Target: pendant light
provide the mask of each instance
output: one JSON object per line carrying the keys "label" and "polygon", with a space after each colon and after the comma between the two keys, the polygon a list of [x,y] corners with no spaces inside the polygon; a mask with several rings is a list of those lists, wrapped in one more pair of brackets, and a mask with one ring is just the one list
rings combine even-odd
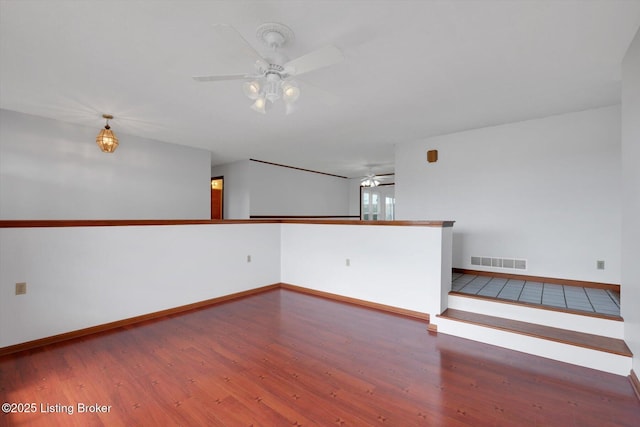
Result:
{"label": "pendant light", "polygon": [[96,143],[100,148],[102,152],[109,153],[113,153],[119,145],[118,139],[110,128],[109,124],[109,120],[113,119],[113,116],[108,114],[103,114],[102,117],[106,120],[106,124],[104,129],[102,129],[96,138]]}

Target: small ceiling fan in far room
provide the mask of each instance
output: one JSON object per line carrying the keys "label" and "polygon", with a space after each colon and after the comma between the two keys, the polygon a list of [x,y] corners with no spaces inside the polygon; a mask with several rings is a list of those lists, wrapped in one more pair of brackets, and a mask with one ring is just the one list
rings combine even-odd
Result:
{"label": "small ceiling fan in far room", "polygon": [[[280,98],[284,103],[286,114],[293,112],[295,104],[301,93],[299,83],[294,78],[306,73],[335,64],[342,61],[344,57],[340,49],[332,45],[328,45],[292,60],[288,59],[281,49],[294,41],[294,33],[290,28],[280,23],[264,23],[257,28],[256,37],[269,48],[269,52],[263,56],[256,51],[240,34],[236,29],[229,25],[223,24],[214,25],[214,31],[226,43],[252,61],[254,69],[246,73],[236,74],[225,74],[202,76],[193,76],[194,81],[207,82],[237,80],[245,80],[243,87],[245,95],[255,102],[250,106],[253,110],[263,114]],[[326,93],[325,99],[328,103],[332,103],[333,95]],[[323,95],[323,91],[314,87],[313,93]]]}
{"label": "small ceiling fan in far room", "polygon": [[368,174],[361,178],[361,182],[360,187],[376,187],[382,185],[392,184],[392,182],[385,182],[394,175],[393,173],[389,174],[375,175],[370,168]]}

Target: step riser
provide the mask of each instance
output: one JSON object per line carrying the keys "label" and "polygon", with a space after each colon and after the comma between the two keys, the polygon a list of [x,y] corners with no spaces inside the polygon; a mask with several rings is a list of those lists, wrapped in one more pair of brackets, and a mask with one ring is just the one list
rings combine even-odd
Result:
{"label": "step riser", "polygon": [[448,308],[505,318],[548,326],[619,339],[624,339],[624,323],[619,321],[568,313],[494,301],[455,295],[448,295]]}
{"label": "step riser", "polygon": [[547,358],[576,365],[624,376],[628,376],[632,366],[632,358],[557,342],[496,329],[468,323],[437,317],[438,334],[442,333],[464,338]]}

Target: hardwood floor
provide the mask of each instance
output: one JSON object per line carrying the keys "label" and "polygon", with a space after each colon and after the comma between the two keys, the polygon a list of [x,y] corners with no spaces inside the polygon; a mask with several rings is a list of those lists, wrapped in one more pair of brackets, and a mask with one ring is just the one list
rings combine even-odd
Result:
{"label": "hardwood floor", "polygon": [[[445,335],[428,334],[425,322],[344,304],[280,289],[190,312],[19,353],[0,358],[0,401],[37,404],[36,412],[0,414],[1,426],[160,426],[315,426],[465,426],[534,426],[541,425],[574,426],[636,426],[640,421],[640,404],[626,378]],[[78,404],[109,406],[106,413],[78,413]],[[70,408],[74,414],[57,412]]]}

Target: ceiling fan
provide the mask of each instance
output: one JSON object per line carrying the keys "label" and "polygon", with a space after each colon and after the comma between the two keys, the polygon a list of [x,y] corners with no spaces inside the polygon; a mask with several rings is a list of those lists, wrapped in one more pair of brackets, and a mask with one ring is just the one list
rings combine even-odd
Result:
{"label": "ceiling fan", "polygon": [[279,99],[284,102],[286,114],[293,112],[295,103],[300,95],[300,88],[298,82],[293,78],[309,72],[341,62],[345,58],[339,48],[332,45],[328,45],[292,60],[288,59],[281,49],[294,41],[294,33],[290,28],[280,23],[264,23],[257,28],[256,37],[269,48],[269,52],[264,56],[258,53],[240,34],[236,29],[229,25],[223,24],[214,25],[214,31],[227,43],[234,49],[241,53],[253,62],[254,69],[248,73],[200,76],[193,76],[194,80],[201,82],[236,80],[244,80],[243,90],[246,96],[254,102],[251,108],[260,113],[265,114],[267,109]]}
{"label": "ceiling fan", "polygon": [[386,180],[390,178],[394,175],[393,173],[389,174],[377,175],[373,173],[370,168],[368,174],[361,178],[360,187],[376,187],[382,184]]}

